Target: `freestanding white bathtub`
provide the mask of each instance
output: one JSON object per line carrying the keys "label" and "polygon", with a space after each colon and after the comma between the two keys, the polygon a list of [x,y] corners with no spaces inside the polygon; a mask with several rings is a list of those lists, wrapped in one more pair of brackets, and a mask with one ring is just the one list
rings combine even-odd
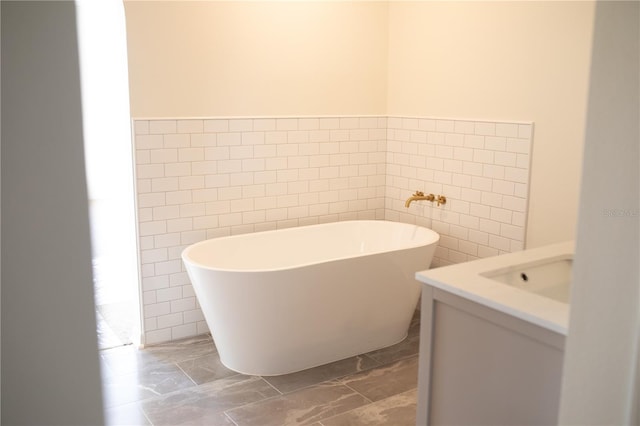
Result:
{"label": "freestanding white bathtub", "polygon": [[433,230],[414,225],[384,221],[345,221],[211,239],[191,245],[183,251],[182,257],[223,364],[234,371],[252,375],[279,375],[306,369],[395,344],[405,339],[420,293],[420,285],[415,279],[415,272],[429,268],[439,237]]}

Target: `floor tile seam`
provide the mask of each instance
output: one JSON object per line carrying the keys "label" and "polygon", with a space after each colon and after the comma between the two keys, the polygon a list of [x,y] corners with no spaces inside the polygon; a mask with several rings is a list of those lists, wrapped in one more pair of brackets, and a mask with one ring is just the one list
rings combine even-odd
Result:
{"label": "floor tile seam", "polygon": [[389,360],[385,361],[383,361],[376,358],[378,357],[369,356],[370,358],[379,364],[378,367],[383,367],[387,366],[396,362],[410,357],[414,354],[403,357],[393,358]]}
{"label": "floor tile seam", "polygon": [[[371,368],[366,369],[337,378],[334,380],[339,380],[337,379],[343,380],[348,377],[353,376],[367,372],[370,373],[375,370],[380,369],[385,369],[392,365],[404,360],[405,359],[395,359],[391,361],[385,363],[378,361],[374,359],[374,361],[378,363],[379,364]],[[342,383],[347,386],[346,383]]]}
{"label": "floor tile seam", "polygon": [[350,410],[345,411],[326,418],[320,420],[319,422],[321,426],[325,426],[324,425],[323,421],[328,421],[339,416],[345,415],[354,411],[368,407],[373,405],[377,403],[379,401],[372,401],[368,398],[346,385],[344,385],[348,388],[354,391],[356,393],[355,394],[359,395],[369,402],[350,409]]}
{"label": "floor tile seam", "polygon": [[235,421],[228,415],[226,411],[222,411],[222,414],[226,417],[224,418],[228,419],[233,425],[238,426],[240,425]]}
{"label": "floor tile seam", "polygon": [[[233,420],[231,414],[232,416],[233,411],[239,410],[254,405],[262,404],[275,399],[289,396],[293,393],[326,383],[332,381],[330,380],[319,383],[292,391],[288,393],[280,393],[276,388],[275,390],[279,392],[279,394],[256,401],[251,402],[246,404],[234,407],[223,411],[225,415]],[[345,387],[350,390],[354,392],[354,394],[362,396],[365,400],[370,401],[370,400],[351,388],[342,384],[338,382],[335,384]],[[268,383],[265,379],[260,376],[256,376],[264,380],[264,381]],[[368,403],[361,405],[362,406],[368,405]],[[238,425],[237,424],[234,420],[234,424]]]}
{"label": "floor tile seam", "polygon": [[152,398],[148,398],[144,400],[138,400],[130,402],[123,403],[110,406],[104,405],[103,401],[103,414],[109,411],[118,411],[129,406],[136,409],[148,420],[151,425],[152,423],[148,417],[142,406],[142,402]]}
{"label": "floor tile seam", "polygon": [[335,381],[336,383],[341,384],[340,380],[351,375],[356,374],[354,373],[344,375],[335,377],[318,382],[310,384],[297,388],[287,391],[282,391],[278,389],[275,385],[271,385],[266,379],[264,380],[268,383],[282,395],[286,396],[291,394],[325,384],[328,384]]}
{"label": "floor tile seam", "polygon": [[99,348],[99,350],[108,350],[118,348],[122,346],[129,346],[126,344],[118,344],[120,345],[108,346],[104,346]]}
{"label": "floor tile seam", "polygon": [[[121,379],[129,377],[138,377],[140,373],[145,372],[144,368],[125,372],[116,372],[102,378],[102,383],[109,385],[114,384],[116,379]],[[135,385],[141,385],[140,381],[135,380]]]}
{"label": "floor tile seam", "polygon": [[[136,401],[139,405],[140,410],[143,414],[149,421],[152,426],[153,426],[153,423],[144,407],[145,403],[147,403],[154,400],[159,400],[165,397],[170,394],[161,394],[159,395],[147,398],[142,400]],[[174,391],[173,394],[177,394],[178,393],[182,391]]]}
{"label": "floor tile seam", "polygon": [[[239,426],[239,424],[233,420],[231,415],[233,411],[239,410],[254,405],[265,403],[271,400],[278,398],[285,397],[291,393],[283,394],[277,395],[257,401],[252,402],[241,406],[234,407],[230,409],[223,411],[224,415],[232,421],[234,425]],[[343,386],[350,390],[355,392],[349,396],[360,396],[366,401],[370,401],[346,411],[315,421],[323,426],[322,421],[347,413],[358,408],[365,407],[370,405],[374,403],[368,398],[358,392],[347,386],[340,383],[337,385]],[[299,390],[306,389],[313,386],[308,387],[299,389]],[[322,383],[329,382],[327,381]]]}
{"label": "floor tile seam", "polygon": [[[134,402],[139,404],[139,409],[152,426],[155,426],[148,415],[144,408],[143,402],[148,402],[151,400],[159,400],[166,397],[178,395],[184,392],[197,390],[200,388],[214,382],[207,382],[197,386],[178,390]],[[231,421],[234,425],[239,426],[227,412],[242,408],[254,404],[269,400],[283,395],[279,394],[245,404],[236,406],[232,408],[215,410],[213,414],[222,414]],[[230,377],[234,377],[240,375],[242,375],[239,373]],[[245,376],[248,377],[259,377],[257,376]],[[229,378],[227,376],[223,379]],[[125,403],[120,405],[126,405]]]}
{"label": "floor tile seam", "polygon": [[[347,383],[341,383],[341,384],[352,390],[366,399],[372,403],[377,403],[375,402],[381,401],[389,397],[396,396],[405,392],[407,391],[401,391],[401,392],[386,396],[386,397],[378,400],[374,400],[370,398],[369,398],[362,393],[358,391]],[[397,360],[379,367],[377,368],[382,368],[405,361],[411,358],[411,357],[400,360]]]}
{"label": "floor tile seam", "polygon": [[[148,414],[144,408],[144,406],[141,401],[139,408],[143,415],[149,422],[151,426],[155,426],[155,425],[151,420],[151,419]],[[150,397],[149,399],[151,399]]]}
{"label": "floor tile seam", "polygon": [[[105,409],[116,409],[120,407],[132,404],[139,404],[141,411],[142,409],[143,403],[149,402],[151,400],[159,399],[167,396],[179,393],[184,391],[193,389],[193,386],[182,389],[175,390],[170,392],[162,393],[158,393],[155,390],[149,391],[157,394],[143,398],[137,399],[123,403],[120,403],[112,405],[104,405],[104,401],[103,404]],[[136,382],[135,385],[137,387],[142,386],[141,382]],[[103,387],[103,394],[105,393]],[[104,386],[104,382],[101,384]]]}
{"label": "floor tile seam", "polygon": [[[146,417],[146,412],[144,409],[144,403],[147,403],[153,400],[158,400],[179,394],[188,391],[192,391],[196,390],[202,386],[211,382],[206,383],[201,385],[195,384],[190,377],[184,373],[191,381],[195,385],[180,389],[179,389],[164,393],[160,393],[156,395],[141,399],[129,403],[136,403],[140,404],[140,407]],[[125,404],[119,404],[116,406],[127,405]]]}
{"label": "floor tile seam", "polygon": [[[323,421],[328,421],[332,419],[364,408],[378,404],[388,399],[392,398],[408,393],[412,392],[417,389],[417,387],[409,390],[404,391],[384,398],[379,400],[372,401],[369,403],[353,408],[352,409],[335,415],[321,420],[319,422],[320,426],[324,426]],[[362,396],[366,399],[369,400],[368,398],[364,397],[364,395],[360,394]],[[348,387],[350,386],[344,385]]]}
{"label": "floor tile seam", "polygon": [[383,362],[381,361],[377,361],[380,363],[379,367],[385,367],[400,361],[403,361],[411,358],[415,356],[417,354],[410,354],[412,355],[401,356],[388,361]]}
{"label": "floor tile seam", "polygon": [[[163,357],[161,356],[157,357],[163,361],[174,363],[180,363],[195,360],[206,356],[213,355],[219,355],[215,349],[210,352],[205,354],[195,355],[188,355],[184,357],[179,357],[175,358],[171,356]],[[153,351],[148,351],[149,354],[153,354]]]}
{"label": "floor tile seam", "polygon": [[[372,358],[367,356],[373,363],[378,364],[361,370],[340,375],[324,380],[301,387],[285,392],[279,390],[276,386],[271,384],[268,380],[267,376],[260,376],[275,389],[283,395],[287,395],[292,393],[330,382],[335,381],[340,381],[345,378],[351,376],[358,374],[376,369],[386,365]],[[359,356],[366,356],[366,354],[358,355]],[[341,384],[343,382],[338,382]]]}
{"label": "floor tile seam", "polygon": [[352,387],[345,383],[341,383],[341,384],[354,392],[358,395],[362,396],[368,403],[363,405],[368,405],[377,401],[375,401],[369,398],[363,394]]}
{"label": "floor tile seam", "polygon": [[[177,363],[173,362],[161,362],[153,360],[155,361],[145,364],[145,365],[130,371],[124,372],[113,372],[108,379],[121,378],[129,376],[135,377],[139,377],[140,373],[149,373],[153,375],[153,370],[159,369],[170,368],[177,368],[178,371],[174,372],[180,372],[183,374],[193,382],[193,380]],[[141,385],[140,380],[135,380],[137,385]],[[112,384],[107,379],[106,384]],[[110,370],[115,370],[112,366]]]}
{"label": "floor tile seam", "polygon": [[320,426],[324,426],[323,420],[324,421],[330,421],[330,420],[343,415],[347,415],[347,414],[359,409],[373,405],[376,402],[372,402],[365,404],[351,409],[347,411],[342,412],[329,417],[325,418],[320,421],[319,420]]}
{"label": "floor tile seam", "polygon": [[[100,357],[109,367],[114,368],[121,364],[130,364],[135,361],[136,366],[135,371],[138,371],[148,367],[156,363],[163,363],[171,360],[155,358],[152,360],[146,360],[142,358],[142,350],[133,348],[121,349],[119,348],[126,348],[126,346],[110,349],[101,350]],[[119,349],[113,354],[108,353],[114,349]],[[144,354],[152,355],[148,352]],[[121,359],[128,357],[130,359]],[[122,358],[120,359],[112,359],[114,358]],[[133,345],[126,345],[131,346]]]}
{"label": "floor tile seam", "polygon": [[373,362],[377,364],[377,365],[370,368],[361,370],[362,371],[370,370],[374,368],[380,367],[383,363],[372,357],[370,354],[376,351],[372,351],[359,355],[367,358]]}
{"label": "floor tile seam", "polygon": [[394,364],[396,364],[414,358],[418,358],[419,354],[417,352],[416,354],[412,354],[407,356],[402,357],[393,359],[388,362],[382,364],[380,367],[386,368]]}
{"label": "floor tile seam", "polygon": [[[109,407],[105,406],[103,408],[103,415],[107,410],[118,411],[120,407],[130,406],[136,409],[144,418],[150,426],[154,426],[154,424],[149,417],[143,408],[142,403],[143,400],[134,401],[122,404],[118,404],[114,406]],[[150,397],[146,399],[151,399]]]}
{"label": "floor tile seam", "polygon": [[152,422],[150,418],[143,408],[141,404],[138,407],[138,408],[142,414],[149,424],[151,426],[155,426],[153,422]]}
{"label": "floor tile seam", "polygon": [[[139,404],[139,408],[145,418],[149,423],[150,426],[160,426],[164,423],[159,423],[157,424],[152,421],[149,415],[145,409],[144,404],[145,402],[149,402],[152,400],[159,400],[166,397],[171,396],[177,395],[185,391],[194,389],[191,387],[185,389],[179,390],[164,394],[144,399],[144,400],[137,401]],[[216,413],[223,413],[224,415],[224,411],[220,411]]]}
{"label": "floor tile seam", "polygon": [[331,382],[335,380],[338,380],[340,378],[334,378],[330,379],[324,380],[320,382],[314,383],[290,390],[285,392],[280,390],[274,385],[267,381],[269,380],[264,379],[266,382],[283,396],[287,396],[297,392],[305,390]]}
{"label": "floor tile seam", "polygon": [[182,363],[190,361],[196,360],[205,356],[209,355],[211,354],[207,354],[207,355],[196,356],[192,357],[182,358],[176,358],[168,357],[162,360],[164,362],[176,364]]}
{"label": "floor tile seam", "polygon": [[[149,400],[162,398],[171,396],[187,391],[200,391],[205,386],[215,383],[216,381],[229,379],[238,376],[242,376],[241,372],[232,375],[219,378],[215,380],[210,381],[199,384],[194,381],[184,370],[180,369],[190,380],[194,385],[185,388],[173,390],[172,391],[163,393],[153,396],[136,401],[134,402],[148,402]],[[255,377],[253,376],[244,376],[247,377]],[[123,403],[118,405],[124,405]],[[140,385],[140,383],[137,384]]]}
{"label": "floor tile seam", "polygon": [[182,368],[177,362],[173,364],[190,380],[196,387],[201,386]]}
{"label": "floor tile seam", "polygon": [[143,411],[142,407],[142,403],[145,402],[150,401],[148,400],[161,397],[164,395],[156,395],[158,396],[154,396],[146,398],[128,402],[115,404],[116,405],[107,405],[103,403],[103,409],[106,410],[117,410],[128,405],[137,404],[138,404],[141,411]]}
{"label": "floor tile seam", "polygon": [[285,396],[285,395],[267,381],[264,377],[260,376],[251,376],[247,375],[247,377],[258,377],[264,382],[271,388],[275,390],[278,393],[275,395],[251,402],[221,411],[224,415],[230,419],[235,425],[239,425],[233,418],[231,414],[234,411],[245,408],[250,406],[259,404]]}
{"label": "floor tile seam", "polygon": [[182,348],[190,346],[196,344],[205,344],[215,346],[213,339],[209,334],[200,334],[200,335],[182,339],[178,340],[174,340],[168,341],[152,344],[146,345],[144,350],[156,350],[164,348]]}
{"label": "floor tile seam", "polygon": [[280,395],[284,395],[285,393],[279,390],[276,386],[269,382],[267,378],[264,376],[257,376],[262,380],[270,387],[274,389]]}
{"label": "floor tile seam", "polygon": [[259,400],[250,402],[248,403],[224,410],[221,412],[227,417],[232,420],[232,422],[236,425],[238,424],[232,417],[233,412],[248,407],[266,402],[284,396],[280,392],[279,394]]}

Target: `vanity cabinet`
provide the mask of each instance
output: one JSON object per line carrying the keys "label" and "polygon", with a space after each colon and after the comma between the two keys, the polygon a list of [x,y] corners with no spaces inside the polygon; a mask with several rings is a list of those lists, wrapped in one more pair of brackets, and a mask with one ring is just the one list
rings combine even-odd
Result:
{"label": "vanity cabinet", "polygon": [[422,298],[417,425],[556,425],[558,416],[565,335],[558,333],[467,299],[442,289],[423,284]]}

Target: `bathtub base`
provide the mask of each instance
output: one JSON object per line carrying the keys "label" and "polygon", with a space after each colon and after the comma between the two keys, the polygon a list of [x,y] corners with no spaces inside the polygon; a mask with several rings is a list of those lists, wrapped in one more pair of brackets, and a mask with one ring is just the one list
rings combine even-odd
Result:
{"label": "bathtub base", "polygon": [[303,368],[292,371],[286,371],[281,373],[273,374],[257,374],[246,371],[242,371],[234,368],[230,365],[227,365],[220,356],[221,363],[227,368],[238,373],[246,375],[257,375],[261,376],[270,377],[296,373],[302,371],[315,368],[335,362],[337,362],[354,357],[393,346],[402,342],[408,337],[408,331],[401,339],[393,343],[384,346],[372,348],[363,351],[347,355],[337,359],[333,359],[327,362],[323,361],[317,364],[313,365],[309,364]]}
{"label": "bathtub base", "polygon": [[194,286],[223,364],[232,370],[245,374],[266,376],[286,374],[325,364],[392,345],[401,341],[406,335],[420,295],[420,284],[408,273],[406,277],[401,271],[418,271],[426,253],[420,250],[407,253],[385,253],[370,257],[355,258],[305,267],[303,278],[297,270],[276,271],[261,277],[259,288],[252,273],[243,274],[232,272],[233,277],[217,276],[221,285],[232,279],[234,283],[233,289],[227,289],[224,298],[217,297],[217,282],[200,286],[198,278],[194,276]]}
{"label": "bathtub base", "polygon": [[[218,272],[214,282],[199,279],[197,270],[193,277],[194,289],[200,302],[222,362],[230,369],[244,374],[268,376],[286,374],[325,364],[392,345],[401,341],[406,335],[420,295],[420,285],[412,275],[423,266],[430,247],[381,254],[313,265],[305,267],[304,274],[296,270],[274,271],[261,277],[257,286],[254,273]],[[225,297],[220,297],[219,286],[225,286]],[[233,287],[226,286],[230,282],[234,283]]]}

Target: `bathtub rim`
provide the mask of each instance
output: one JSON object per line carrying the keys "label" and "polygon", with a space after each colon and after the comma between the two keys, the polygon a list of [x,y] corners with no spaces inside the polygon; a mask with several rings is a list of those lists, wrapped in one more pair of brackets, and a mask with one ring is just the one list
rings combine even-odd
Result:
{"label": "bathtub rim", "polygon": [[[440,234],[430,228],[420,225],[395,221],[381,220],[347,220],[343,221],[329,222],[254,232],[206,239],[189,245],[181,253],[181,258],[185,264],[200,268],[207,270],[224,272],[247,273],[275,272],[304,267],[325,263],[332,262],[364,256],[403,251],[438,244],[440,239]],[[301,229],[315,228],[335,224],[351,223],[377,223],[384,222],[405,227],[416,227],[427,231],[430,237],[429,241],[423,241],[392,249],[370,251],[365,253],[355,253],[350,255],[338,257],[328,257],[311,262],[301,263],[284,267],[252,269],[223,268],[210,266],[194,260],[190,257],[188,252],[213,241],[222,241],[234,238],[256,235],[264,235],[279,232],[289,232]]]}

